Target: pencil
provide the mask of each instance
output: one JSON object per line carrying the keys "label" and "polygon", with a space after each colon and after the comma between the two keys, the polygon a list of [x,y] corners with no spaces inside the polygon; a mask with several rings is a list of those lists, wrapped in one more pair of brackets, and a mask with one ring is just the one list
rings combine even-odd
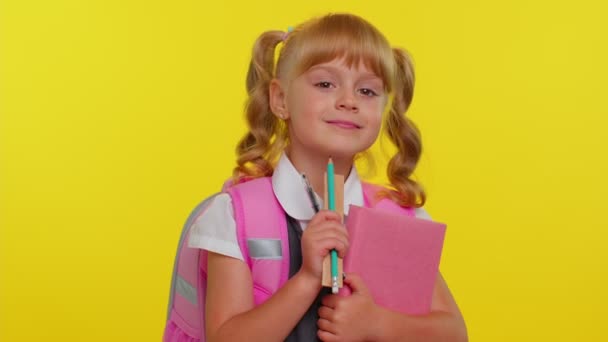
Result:
{"label": "pencil", "polygon": [[[328,209],[334,211],[336,210],[335,195],[334,165],[331,157],[330,156],[327,166],[327,180],[328,202]],[[339,289],[338,286],[338,264],[337,251],[333,248],[330,253],[331,255],[331,267],[332,289],[332,293],[337,294]]]}
{"label": "pencil", "polygon": [[312,208],[313,208],[315,213],[318,213],[320,209],[315,197],[314,191],[311,186],[305,174],[302,174],[303,179],[305,183],[308,196],[311,203]]}

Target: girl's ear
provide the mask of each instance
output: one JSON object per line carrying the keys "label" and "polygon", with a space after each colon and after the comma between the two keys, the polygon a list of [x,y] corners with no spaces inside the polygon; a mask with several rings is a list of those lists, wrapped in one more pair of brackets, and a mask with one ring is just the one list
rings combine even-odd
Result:
{"label": "girl's ear", "polygon": [[269,102],[270,108],[274,115],[283,120],[289,119],[289,113],[287,109],[285,91],[282,86],[281,81],[275,78],[270,82],[269,91]]}

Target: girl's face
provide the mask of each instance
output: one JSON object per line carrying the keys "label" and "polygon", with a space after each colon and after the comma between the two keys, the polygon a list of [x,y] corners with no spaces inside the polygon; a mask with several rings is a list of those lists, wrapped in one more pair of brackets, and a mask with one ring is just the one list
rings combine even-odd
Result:
{"label": "girl's face", "polygon": [[285,106],[282,118],[288,119],[290,138],[290,153],[299,151],[309,154],[350,158],[370,147],[377,138],[381,125],[383,110],[387,101],[383,81],[362,63],[348,67],[343,60],[336,59],[332,61],[316,65],[292,81],[289,85],[283,99]]}

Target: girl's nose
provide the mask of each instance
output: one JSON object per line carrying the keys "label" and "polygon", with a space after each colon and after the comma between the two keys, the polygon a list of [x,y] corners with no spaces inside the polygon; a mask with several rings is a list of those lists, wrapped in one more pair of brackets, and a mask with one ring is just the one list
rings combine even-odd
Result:
{"label": "girl's nose", "polygon": [[355,112],[358,111],[358,106],[355,98],[352,92],[346,90],[341,93],[339,98],[336,104],[338,109],[343,110],[351,111]]}

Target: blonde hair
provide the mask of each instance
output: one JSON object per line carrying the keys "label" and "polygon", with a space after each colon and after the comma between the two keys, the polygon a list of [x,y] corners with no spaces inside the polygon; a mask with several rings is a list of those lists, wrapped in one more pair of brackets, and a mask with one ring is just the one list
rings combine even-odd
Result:
{"label": "blonde hair", "polygon": [[[425,204],[426,196],[421,186],[411,178],[422,151],[420,134],[413,122],[404,116],[412,100],[414,87],[414,74],[411,59],[403,49],[391,48],[385,37],[372,25],[360,17],[349,14],[331,14],[307,21],[288,34],[278,31],[265,31],[255,42],[246,82],[248,97],[245,111],[249,130],[237,145],[237,165],[234,170],[234,184],[250,179],[272,175],[277,159],[288,143],[288,126],[271,112],[269,101],[269,86],[273,78],[290,80],[304,73],[312,66],[342,57],[349,66],[361,62],[383,80],[386,91],[393,94],[393,100],[384,125],[388,137],[397,148],[397,152],[389,161],[387,172],[392,189],[381,194],[406,207],[419,207]],[[280,42],[284,44],[275,65],[275,51]]]}

